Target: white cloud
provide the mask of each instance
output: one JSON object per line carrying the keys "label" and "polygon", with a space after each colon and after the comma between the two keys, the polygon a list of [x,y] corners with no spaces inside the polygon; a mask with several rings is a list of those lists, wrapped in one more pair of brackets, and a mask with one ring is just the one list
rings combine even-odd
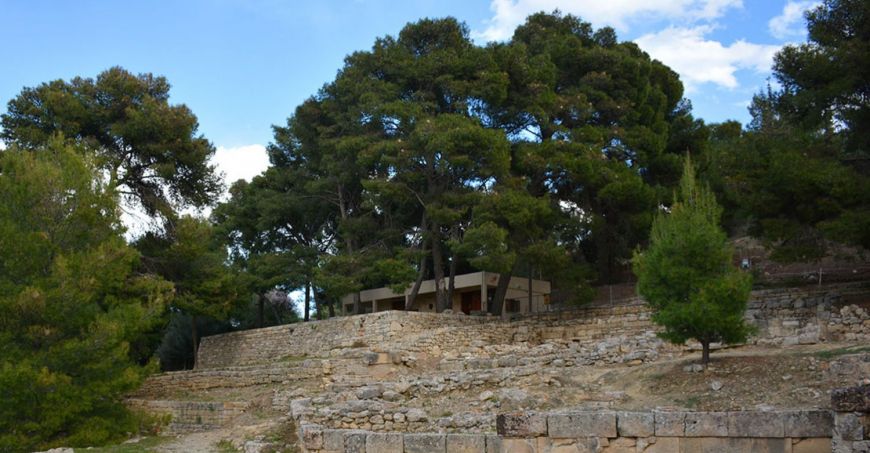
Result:
{"label": "white cloud", "polygon": [[265,147],[259,144],[254,144],[236,147],[228,147],[218,146],[215,153],[211,161],[217,168],[218,172],[224,174],[224,179],[227,186],[228,187],[237,180],[242,179],[249,181],[255,176],[263,172],[269,166],[269,162]]}
{"label": "white cloud", "polygon": [[786,39],[796,37],[803,37],[805,31],[803,15],[805,11],[814,8],[821,3],[813,1],[793,1],[789,0],[784,7],[781,15],[772,18],[768,23],[769,32],[773,36],[779,39]]}
{"label": "white cloud", "polygon": [[706,35],[712,31],[712,26],[697,26],[688,28],[680,27],[670,27],[658,32],[644,35],[634,41],[654,58],[659,60],[678,72],[688,92],[696,91],[701,84],[710,83],[730,89],[737,88],[739,84],[735,72],[742,69],[750,69],[761,73],[769,71],[774,54],[779,50],[780,46],[755,44],[739,40],[727,46],[718,41],[706,39]]}
{"label": "white cloud", "polygon": [[611,26],[621,31],[627,30],[629,23],[635,20],[645,20],[666,19],[687,21],[712,20],[722,16],[728,8],[742,8],[742,0],[568,0],[492,0],[490,6],[494,15],[487,23],[486,29],[472,32],[475,38],[485,41],[498,41],[510,38],[515,28],[523,22],[528,15],[541,11],[550,12],[556,9],[572,14],[592,23],[595,27]]}

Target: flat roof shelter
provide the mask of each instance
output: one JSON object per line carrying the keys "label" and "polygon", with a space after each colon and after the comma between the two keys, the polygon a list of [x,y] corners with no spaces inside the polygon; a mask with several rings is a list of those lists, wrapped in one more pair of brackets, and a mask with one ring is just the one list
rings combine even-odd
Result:
{"label": "flat roof shelter", "polygon": [[[489,302],[491,304],[499,279],[499,274],[488,272],[477,272],[468,274],[456,275],[454,279],[454,296],[448,307],[455,312],[462,312],[466,314],[473,314],[487,311]],[[513,276],[510,280],[505,298],[505,307],[507,313],[523,313],[549,311],[551,284],[547,281],[531,279],[531,301],[529,295],[529,278]],[[397,293],[388,287],[363,290],[359,292],[361,314],[391,310],[405,310],[406,301],[411,291],[411,285],[402,293]],[[411,311],[436,312],[435,280],[431,279],[423,281]],[[347,294],[341,298],[342,311],[346,314],[353,313],[353,294]],[[446,288],[449,279],[445,278],[443,284]]]}

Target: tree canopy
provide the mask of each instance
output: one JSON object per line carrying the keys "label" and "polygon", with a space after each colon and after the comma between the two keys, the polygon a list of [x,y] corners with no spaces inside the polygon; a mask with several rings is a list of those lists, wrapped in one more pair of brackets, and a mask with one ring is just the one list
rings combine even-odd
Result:
{"label": "tree canopy", "polygon": [[45,83],[33,88],[26,88],[8,104],[6,113],[0,115],[1,137],[23,149],[40,151],[57,133],[95,150],[98,156],[95,165],[107,173],[109,187],[152,216],[170,217],[179,206],[202,207],[214,202],[221,189],[221,182],[209,160],[215,149],[209,141],[197,133],[198,125],[196,117],[186,106],[169,104],[169,83],[165,78],[148,74],[134,75],[119,67],[113,67],[101,73],[94,79],[77,77],[69,81],[57,80]]}

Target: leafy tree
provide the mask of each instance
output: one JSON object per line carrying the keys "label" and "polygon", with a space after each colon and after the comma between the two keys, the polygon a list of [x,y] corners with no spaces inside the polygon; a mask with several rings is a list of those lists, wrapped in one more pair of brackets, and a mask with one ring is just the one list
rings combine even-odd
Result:
{"label": "leafy tree", "polygon": [[83,150],[64,145],[60,139],[53,139],[32,154],[14,145],[0,154],[0,332],[0,385],[4,395],[0,402],[0,451],[33,451],[58,446],[85,446],[107,442],[136,429],[135,420],[123,405],[122,395],[136,388],[153,366],[140,367],[131,355],[130,345],[156,326],[172,296],[171,283],[135,272],[140,255],[123,241],[115,195],[100,179],[98,171]]}
{"label": "leafy tree", "polygon": [[160,235],[149,233],[139,239],[135,245],[146,257],[143,261],[144,267],[150,272],[160,276],[174,284],[175,295],[171,307],[173,311],[185,313],[190,319],[190,331],[192,350],[194,358],[199,341],[197,317],[206,317],[218,320],[226,320],[234,307],[244,296],[239,279],[228,265],[225,248],[214,232],[213,227],[206,219],[184,216],[179,219],[171,232]]}
{"label": "leafy tree", "polygon": [[784,47],[775,57],[773,72],[780,89],[770,88],[755,96],[750,107],[752,120],[745,131],[712,137],[705,175],[712,180],[726,207],[726,223],[736,231],[748,226],[748,233],[764,238],[773,250],[773,257],[781,261],[810,261],[824,257],[826,240],[833,240],[870,248],[870,206],[865,195],[870,189],[867,162],[868,141],[864,131],[870,124],[870,109],[867,104],[868,88],[867,59],[870,36],[866,18],[870,9],[865,1],[828,0],[806,14],[810,42]]}
{"label": "leafy tree", "polygon": [[197,133],[197,119],[186,106],[169,104],[169,84],[165,78],[146,74],[134,75],[119,67],[113,67],[99,74],[96,79],[76,77],[70,81],[56,80],[31,88],[24,88],[20,94],[9,102],[7,113],[0,115],[1,137],[25,149],[39,151],[58,133],[96,150],[98,155],[97,166],[108,174],[108,189],[118,191],[127,201],[140,205],[149,215],[170,216],[177,206],[189,205],[199,207],[207,205],[215,200],[221,188],[220,179],[208,161],[215,151],[213,145]]}
{"label": "leafy tree", "polygon": [[827,0],[806,14],[809,42],[803,44],[786,46],[774,57],[774,76],[782,88],[776,95],[776,109],[791,123],[803,129],[817,131],[824,135],[842,139],[844,153],[853,158],[867,159],[870,151],[870,139],[865,131],[870,130],[870,24],[870,4],[862,0]]}
{"label": "leafy tree", "polygon": [[710,344],[714,342],[734,343],[745,341],[750,329],[743,317],[751,287],[750,275],[738,270],[732,263],[732,251],[719,224],[721,211],[711,191],[698,183],[690,160],[686,159],[683,176],[680,182],[679,193],[669,213],[659,213],[653,223],[649,248],[642,252],[636,252],[633,260],[634,270],[638,278],[638,293],[645,298],[653,310],[652,320],[664,327],[661,337],[679,345],[690,339],[698,340],[703,347],[702,363],[708,364]]}
{"label": "leafy tree", "polygon": [[698,153],[705,139],[703,124],[691,119],[690,104],[682,100],[682,86],[676,74],[658,61],[652,60],[633,43],[619,42],[611,28],[596,29],[573,15],[534,13],[516,30],[510,43],[490,45],[490,52],[508,79],[507,95],[487,97],[486,111],[492,125],[503,129],[512,142],[511,169],[514,176],[526,178],[528,192],[535,197],[548,195],[569,219],[562,223],[571,234],[561,234],[561,245],[571,252],[575,265],[593,264],[597,270],[599,282],[619,282],[632,249],[646,239],[655,209],[678,179],[681,155],[688,149]]}
{"label": "leafy tree", "polygon": [[263,321],[266,293],[277,288],[287,291],[302,289],[305,294],[303,320],[310,320],[312,289],[321,256],[334,245],[334,236],[331,231],[336,211],[330,204],[326,203],[308,185],[312,179],[304,167],[293,165],[275,165],[248,183],[240,180],[231,189],[231,199],[217,207],[213,215],[217,223],[217,231],[230,245],[234,262],[247,272],[249,289],[259,298],[258,319]]}

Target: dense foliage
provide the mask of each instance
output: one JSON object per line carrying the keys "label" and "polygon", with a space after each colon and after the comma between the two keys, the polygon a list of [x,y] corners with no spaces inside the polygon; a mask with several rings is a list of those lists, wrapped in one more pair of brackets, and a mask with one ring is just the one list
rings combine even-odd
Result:
{"label": "dense foliage", "polygon": [[136,388],[149,368],[135,363],[130,346],[157,323],[172,295],[171,283],[135,272],[140,255],[122,239],[115,196],[102,184],[93,165],[81,152],[53,139],[36,154],[13,147],[0,154],[0,334],[0,388],[4,389],[0,410],[0,451],[31,451],[54,445],[86,446],[100,443],[136,429],[135,421],[120,401],[124,394]]}
{"label": "dense foliage", "polygon": [[[328,301],[366,287],[387,285],[411,291],[410,304],[422,279],[435,278],[438,311],[448,307],[455,274],[478,269],[509,275],[546,275],[562,290],[563,300],[583,300],[591,282],[614,282],[626,277],[631,250],[645,239],[654,212],[676,182],[682,153],[701,144],[703,134],[692,133],[703,125],[692,119],[677,75],[630,43],[619,43],[612,29],[595,30],[574,16],[557,14],[532,15],[508,43],[479,47],[472,44],[466,27],[453,19],[423,20],[406,26],[397,37],[380,38],[371,50],[352,54],[334,80],[298,108],[285,127],[275,127],[275,142],[268,148],[273,167],[250,183],[240,183],[232,189],[233,199],[217,209],[217,218],[239,261],[271,283],[273,267],[261,263],[283,263],[281,284],[301,283],[322,288]],[[490,311],[500,312],[509,278],[502,278]]]}
{"label": "dense foliage", "polygon": [[726,222],[736,232],[748,226],[748,233],[765,239],[774,248],[776,258],[788,261],[810,261],[824,255],[826,241],[831,240],[870,248],[870,159],[866,132],[870,124],[870,76],[867,72],[870,41],[867,17],[870,13],[870,4],[863,1],[827,0],[808,14],[809,43],[785,47],[775,57],[774,76],[781,86],[778,90],[770,89],[755,96],[750,109],[753,118],[746,131],[728,124],[714,127],[704,173],[718,191],[726,208]]}
{"label": "dense foliage", "polygon": [[751,278],[732,264],[732,252],[725,233],[719,226],[721,209],[717,204],[713,193],[697,181],[691,162],[687,158],[677,197],[668,212],[659,213],[653,222],[648,249],[634,254],[634,271],[638,278],[638,292],[649,304],[653,311],[653,321],[665,327],[660,336],[678,345],[692,339],[699,341],[703,348],[703,363],[709,362],[710,343],[719,342],[731,344],[745,341],[749,331],[744,315],[751,287]]}

